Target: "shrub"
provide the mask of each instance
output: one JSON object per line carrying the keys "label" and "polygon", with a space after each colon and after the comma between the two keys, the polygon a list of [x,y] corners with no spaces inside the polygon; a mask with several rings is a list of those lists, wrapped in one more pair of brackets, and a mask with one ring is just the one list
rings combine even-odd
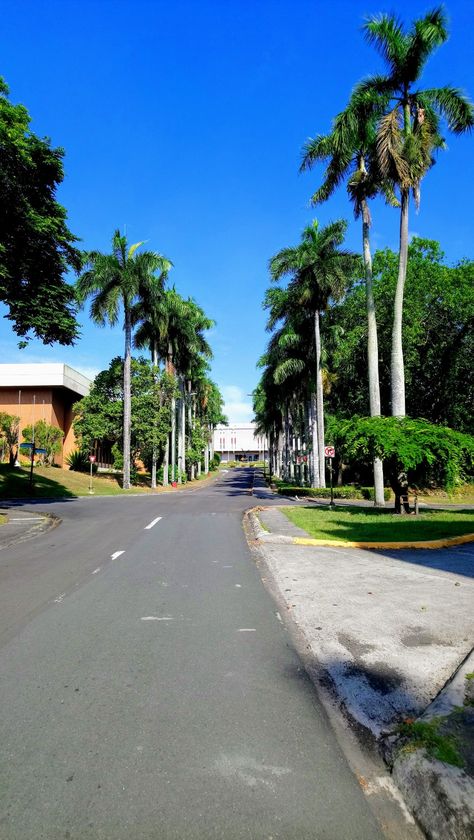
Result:
{"label": "shrub", "polygon": [[[297,496],[308,497],[326,498],[330,499],[331,494],[330,488],[318,488],[300,487],[293,484],[286,484],[281,482],[277,482],[277,492],[282,495],[293,497]],[[373,488],[367,487],[361,488],[351,485],[347,486],[336,486],[333,490],[333,497],[336,499],[358,500],[363,499],[374,500],[374,493]],[[384,497],[387,501],[390,497],[390,492],[389,488],[384,488]]]}
{"label": "shrub", "polygon": [[[361,487],[360,490],[362,498],[372,501],[375,501],[374,487]],[[390,488],[384,487],[384,500],[389,501],[391,497],[391,492]]]}
{"label": "shrub", "polygon": [[[74,450],[66,457],[66,461],[71,471],[90,472],[90,462],[87,454],[80,450]],[[97,474],[98,467],[97,463],[93,463],[92,468],[93,474]]]}

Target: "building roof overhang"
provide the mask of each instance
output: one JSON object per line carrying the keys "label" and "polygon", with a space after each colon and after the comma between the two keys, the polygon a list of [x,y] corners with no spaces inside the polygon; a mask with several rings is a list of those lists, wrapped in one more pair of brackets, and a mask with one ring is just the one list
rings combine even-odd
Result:
{"label": "building roof overhang", "polygon": [[89,393],[92,383],[90,379],[68,365],[60,363],[43,363],[38,364],[0,364],[0,388],[62,388],[71,392],[79,398]]}

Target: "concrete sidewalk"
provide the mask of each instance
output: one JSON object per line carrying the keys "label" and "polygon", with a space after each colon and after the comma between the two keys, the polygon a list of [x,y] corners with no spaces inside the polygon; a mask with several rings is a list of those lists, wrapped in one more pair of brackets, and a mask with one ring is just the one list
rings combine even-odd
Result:
{"label": "concrete sidewalk", "polygon": [[[292,539],[305,533],[291,523],[280,509],[273,508],[250,514],[259,551],[281,610],[296,628],[313,663],[313,676],[323,684],[329,684],[337,704],[351,721],[367,730],[380,743],[404,720],[420,717],[463,663],[465,672],[474,670],[474,659],[469,660],[474,640],[474,544],[436,551],[412,550],[383,551],[294,545]],[[461,781],[463,793],[452,794],[464,815],[458,819],[474,819],[465,812],[469,798],[474,802],[474,780],[459,768],[449,767],[449,773]],[[440,831],[439,838],[474,838],[474,822],[467,825],[465,834],[452,833],[446,826]],[[416,772],[407,783],[411,790],[417,783]],[[416,793],[409,803],[417,814]],[[449,799],[450,794],[438,787],[438,795]],[[424,827],[430,837],[430,824],[425,821]],[[403,788],[403,772],[397,775]],[[435,812],[435,822],[444,818]]]}

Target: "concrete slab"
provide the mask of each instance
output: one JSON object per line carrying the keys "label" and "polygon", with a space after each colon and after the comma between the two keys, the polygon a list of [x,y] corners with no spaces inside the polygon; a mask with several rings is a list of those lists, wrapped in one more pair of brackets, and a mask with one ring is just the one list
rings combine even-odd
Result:
{"label": "concrete slab", "polygon": [[[474,580],[460,571],[454,572],[430,568],[418,562],[419,552],[397,552],[397,558],[379,552],[263,543],[260,548],[267,566],[293,620],[302,632],[319,668],[331,678],[340,700],[352,717],[378,737],[406,717],[417,717],[422,713],[471,650],[474,636]],[[447,566],[453,565],[452,556],[446,556]],[[454,556],[461,548],[445,553]]]}

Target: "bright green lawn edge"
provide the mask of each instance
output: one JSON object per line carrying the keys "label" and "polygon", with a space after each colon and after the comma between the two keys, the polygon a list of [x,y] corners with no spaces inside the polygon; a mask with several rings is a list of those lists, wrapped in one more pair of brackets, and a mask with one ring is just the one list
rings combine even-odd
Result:
{"label": "bright green lawn edge", "polygon": [[451,538],[474,532],[474,511],[468,510],[445,511],[441,510],[424,510],[418,516],[400,515],[389,512],[357,507],[344,506],[332,511],[325,507],[306,507],[280,507],[291,522],[305,531],[311,538],[325,540],[336,540],[352,542],[387,542],[424,541]]}

